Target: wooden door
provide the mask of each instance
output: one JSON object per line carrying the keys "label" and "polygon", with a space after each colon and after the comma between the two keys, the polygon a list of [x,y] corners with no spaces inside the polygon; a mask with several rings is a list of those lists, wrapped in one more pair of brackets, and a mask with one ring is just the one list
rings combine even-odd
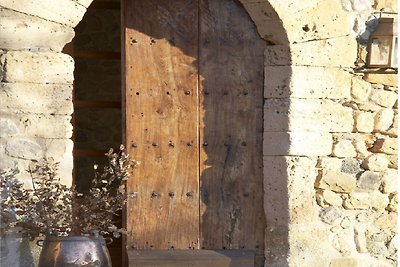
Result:
{"label": "wooden door", "polygon": [[124,3],[125,49],[125,94],[126,142],[130,155],[141,163],[128,182],[127,228],[130,232],[127,239],[127,246],[131,249],[248,249],[256,251],[257,259],[256,266],[262,266],[263,260],[265,219],[263,214],[262,167],[263,95],[263,54],[265,45],[258,35],[254,25],[241,5],[233,0],[131,0]]}

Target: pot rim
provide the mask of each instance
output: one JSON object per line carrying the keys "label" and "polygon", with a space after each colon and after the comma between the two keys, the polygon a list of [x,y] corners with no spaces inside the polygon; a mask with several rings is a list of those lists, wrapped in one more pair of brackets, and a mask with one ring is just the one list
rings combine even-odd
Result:
{"label": "pot rim", "polygon": [[96,237],[97,236],[60,236],[62,237],[56,236],[46,236],[44,239],[44,241],[86,241],[95,240],[99,240],[103,242],[105,241],[104,237],[100,236]]}

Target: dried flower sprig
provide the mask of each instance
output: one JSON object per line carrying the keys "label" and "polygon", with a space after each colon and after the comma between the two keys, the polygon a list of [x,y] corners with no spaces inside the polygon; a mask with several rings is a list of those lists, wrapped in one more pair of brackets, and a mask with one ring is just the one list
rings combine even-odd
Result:
{"label": "dried flower sprig", "polygon": [[0,171],[0,195],[1,219],[0,229],[3,234],[11,229],[20,229],[24,235],[34,238],[40,235],[49,236],[88,235],[102,235],[112,233],[114,237],[119,237],[121,233],[125,233],[125,229],[119,229],[113,220],[118,211],[120,211],[126,202],[126,188],[125,184],[131,168],[136,166],[138,162],[130,160],[128,155],[123,151],[125,147],[121,146],[119,151],[115,152],[111,149],[106,155],[109,162],[100,172],[95,164],[95,174],[89,193],[84,195],[76,190],[75,186],[69,188],[61,183],[57,175],[59,163],[50,158],[41,160],[32,164],[27,171],[31,174],[32,189],[26,189],[16,177],[18,170],[6,171]]}

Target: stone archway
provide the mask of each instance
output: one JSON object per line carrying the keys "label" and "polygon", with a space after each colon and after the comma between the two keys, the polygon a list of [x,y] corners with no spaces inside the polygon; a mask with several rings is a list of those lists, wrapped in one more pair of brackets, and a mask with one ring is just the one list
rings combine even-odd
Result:
{"label": "stone archway", "polygon": [[[357,55],[357,45],[353,29],[363,21],[358,15],[364,11],[369,12],[367,1],[359,1],[358,6],[352,1],[331,1],[313,0],[308,2],[271,0],[267,1],[253,1],[241,0],[257,27],[261,37],[270,43],[265,52],[265,76],[272,79],[265,79],[264,148],[264,172],[265,210],[267,219],[266,240],[266,266],[293,266],[297,265],[319,266],[321,256],[327,260],[343,256],[332,247],[329,239],[330,227],[323,225],[319,216],[320,209],[316,203],[314,186],[321,163],[320,157],[331,155],[334,142],[333,133],[351,133],[354,125],[351,108],[342,105],[341,101],[351,98],[352,75],[345,69],[352,67]],[[29,160],[45,155],[52,156],[63,164],[61,169],[65,182],[69,184],[72,167],[72,150],[70,116],[72,112],[71,96],[73,77],[73,59],[59,52],[73,37],[73,29],[83,16],[92,0],[61,0],[55,6],[52,0],[28,1],[2,0],[0,4],[0,22],[2,26],[0,38],[0,91],[2,102],[0,123],[1,133],[0,151],[2,155],[1,168],[12,167],[15,163],[23,170]],[[26,179],[26,174],[21,173],[21,179]],[[49,129],[49,124],[58,126]],[[320,238],[315,242],[316,235]]]}

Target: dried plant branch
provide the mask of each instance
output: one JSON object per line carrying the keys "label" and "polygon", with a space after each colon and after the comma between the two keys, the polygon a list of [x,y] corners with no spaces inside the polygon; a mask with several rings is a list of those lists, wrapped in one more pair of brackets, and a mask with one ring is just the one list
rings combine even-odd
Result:
{"label": "dried plant branch", "polygon": [[119,152],[115,152],[111,149],[106,155],[108,160],[107,164],[100,172],[95,164],[95,173],[89,193],[84,195],[76,190],[75,185],[69,188],[61,183],[59,178],[57,178],[58,164],[51,159],[43,159],[30,166],[28,170],[31,176],[32,189],[25,189],[20,181],[16,179],[17,171],[0,171],[1,217],[0,230],[4,233],[12,229],[21,229],[24,235],[34,238],[40,235],[48,236],[87,235],[102,235],[112,233],[115,237],[119,237],[121,233],[125,233],[125,229],[119,229],[113,220],[118,211],[126,204],[126,183],[131,169],[137,165],[137,161],[131,161],[121,145]]}

